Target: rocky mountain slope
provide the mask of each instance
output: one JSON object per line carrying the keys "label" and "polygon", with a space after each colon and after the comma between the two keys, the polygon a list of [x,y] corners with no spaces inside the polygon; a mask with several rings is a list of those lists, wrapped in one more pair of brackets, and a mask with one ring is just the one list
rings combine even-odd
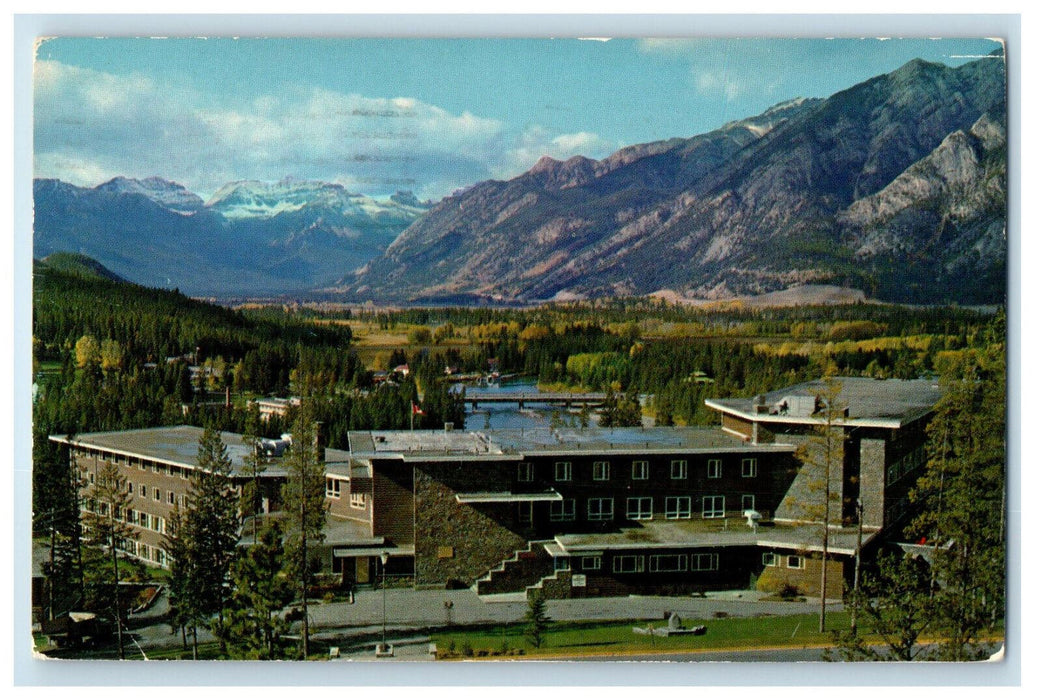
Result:
{"label": "rocky mountain slope", "polygon": [[409,192],[383,202],[349,192],[335,184],[289,180],[276,183],[238,182],[227,185],[206,202],[180,185],[157,178],[138,180],[120,177],[93,188],[81,188],[55,180],[34,181],[34,256],[40,258],[61,250],[87,254],[122,277],[147,286],[174,287],[195,295],[239,295],[305,291],[328,282],[380,254],[396,236],[426,210]]}
{"label": "rocky mountain slope", "polygon": [[686,297],[716,298],[768,292],[806,283],[842,284],[894,301],[994,303],[1005,293],[1005,69],[1002,57],[989,57],[954,68],[917,61],[822,100],[796,100],[704,135],[629,147],[599,162],[577,157],[561,163],[545,157],[513,181],[486,181],[445,199],[401,234],[382,255],[331,289],[349,298],[422,302],[542,299],[644,294],[670,290]]}

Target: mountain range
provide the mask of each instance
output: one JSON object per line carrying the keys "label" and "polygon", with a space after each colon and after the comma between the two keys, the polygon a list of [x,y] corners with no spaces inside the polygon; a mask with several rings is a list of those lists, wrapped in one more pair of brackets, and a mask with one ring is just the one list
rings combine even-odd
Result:
{"label": "mountain range", "polygon": [[912,303],[1001,303],[1006,291],[1006,72],[1001,55],[953,67],[917,60],[824,99],[794,99],[706,134],[629,146],[599,161],[578,156],[562,162],[544,156],[530,170],[511,180],[480,182],[429,207],[405,192],[383,202],[347,193],[341,186],[296,181],[230,183],[205,202],[182,187],[165,181],[116,179],[91,190],[55,181],[36,181],[36,256],[65,249],[87,253],[118,274],[141,283],[217,295],[307,290],[342,300],[405,303],[508,303],[649,294],[708,299],[769,293],[811,283],[854,287],[873,298]]}
{"label": "mountain range", "polygon": [[668,290],[682,297],[716,298],[765,293],[807,283],[851,285],[876,298],[906,302],[994,303],[1005,297],[1006,197],[1005,68],[997,56],[952,68],[917,60],[823,100],[795,100],[704,135],[629,147],[600,162],[578,157],[561,162],[545,158],[513,181],[485,181],[440,202],[359,273],[344,278],[336,289],[352,297],[413,302],[564,299],[649,294]]}
{"label": "mountain range", "polygon": [[81,188],[56,180],[34,180],[34,257],[41,258],[63,250],[88,255],[120,276],[146,286],[178,288],[194,295],[261,295],[305,292],[362,265],[384,251],[399,233],[423,213],[428,207],[406,191],[381,201],[347,191],[341,185],[288,179],[275,183],[243,181],[226,184],[207,201],[178,184],[155,177],[142,180],[119,177],[92,188]]}

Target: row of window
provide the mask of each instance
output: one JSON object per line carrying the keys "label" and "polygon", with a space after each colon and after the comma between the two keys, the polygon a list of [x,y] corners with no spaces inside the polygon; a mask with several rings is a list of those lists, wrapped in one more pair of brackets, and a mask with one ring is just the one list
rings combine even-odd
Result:
{"label": "row of window", "polygon": [[[166,532],[166,521],[163,517],[128,508],[124,512],[121,508],[116,510],[115,519],[163,534]],[[104,516],[108,515],[110,508],[107,502],[98,503],[92,499],[85,499],[84,504],[85,510]]]}
{"label": "row of window", "polygon": [[124,540],[120,544],[119,548],[123,551],[136,557],[150,561],[163,566],[167,564],[168,559],[165,550],[159,547],[154,547],[138,542]]}
{"label": "row of window", "polygon": [[[173,506],[178,504],[183,508],[187,507],[187,495],[183,494],[179,496],[172,491],[166,490],[166,501],[167,505]],[[147,484],[139,484],[137,487],[137,495],[146,500],[149,496],[149,488]],[[163,491],[157,487],[151,487],[152,500],[159,502],[163,502]],[[127,481],[127,493],[131,495],[135,495],[135,483]]]}
{"label": "row of window", "polygon": [[128,523],[137,525],[143,528],[148,529],[163,534],[166,532],[165,521],[163,517],[154,515],[141,511],[136,511],[132,509],[127,509],[124,520]]}
{"label": "row of window", "polygon": [[887,467],[886,476],[886,483],[888,486],[895,483],[911,472],[920,470],[925,465],[926,459],[925,450],[923,446],[919,446],[908,453],[896,462]]}
{"label": "row of window", "polygon": [[[662,501],[662,515],[668,520],[691,519],[692,513],[692,496],[667,496]],[[615,499],[611,497],[595,497],[586,499],[586,520],[591,521],[609,521],[615,518]],[[626,502],[625,518],[629,520],[650,520],[655,517],[654,497],[627,497]],[[564,499],[551,502],[549,520],[553,522],[568,522],[577,520],[577,499]],[[726,498],[722,495],[702,496],[701,503],[701,516],[705,519],[726,517]],[[519,503],[519,519],[522,524],[532,524],[532,503]],[[743,511],[755,509],[755,494],[746,494],[741,496],[741,507]]]}
{"label": "row of window", "polygon": [[101,459],[120,466],[136,467],[143,471],[150,470],[154,473],[178,477],[185,480],[190,478],[191,469],[166,464],[147,459],[93,450],[82,449],[74,452],[79,457],[96,456]]}
{"label": "row of window", "polygon": [[[567,482],[573,480],[573,464],[568,461],[559,461],[554,463],[554,481]],[[609,481],[611,477],[612,465],[607,461],[595,461],[592,465],[592,481]],[[631,480],[648,480],[650,473],[649,461],[643,460],[636,460],[631,463],[630,476]],[[689,478],[688,460],[672,460],[670,464],[670,478],[674,480],[683,480]],[[517,481],[522,482],[533,482],[535,477],[535,464],[528,462],[518,463]],[[743,458],[741,465],[741,475],[745,478],[754,478],[758,474],[757,458]],[[706,461],[707,479],[721,478],[723,471],[721,459],[710,459]]]}
{"label": "row of window", "polygon": [[797,555],[782,555],[774,553],[764,553],[762,562],[765,567],[777,567],[793,569],[805,569],[805,557]]}
{"label": "row of window", "polygon": [[[333,478],[326,478],[326,497],[333,499],[340,499],[341,495],[341,480]],[[349,502],[352,507],[365,509],[366,505],[366,493],[354,492],[349,493]]]}
{"label": "row of window", "polygon": [[[699,553],[690,555],[682,554],[623,555],[612,556],[612,573],[643,573],[647,571],[654,573],[713,571],[719,570],[719,553]],[[584,563],[586,559],[596,559],[599,570],[600,557],[583,557]]]}

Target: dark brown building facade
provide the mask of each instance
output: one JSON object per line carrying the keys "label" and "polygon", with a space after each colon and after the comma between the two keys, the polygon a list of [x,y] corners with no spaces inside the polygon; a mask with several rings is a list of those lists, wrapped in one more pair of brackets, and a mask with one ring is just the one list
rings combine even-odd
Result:
{"label": "dark brown building facade", "polygon": [[[325,537],[316,550],[325,570],[339,574],[345,586],[369,584],[384,573],[411,578],[417,588],[472,587],[480,594],[539,591],[546,597],[583,597],[645,592],[673,593],[748,587],[767,580],[815,595],[820,587],[822,520],[799,506],[820,497],[808,487],[814,481],[801,448],[822,425],[821,384],[813,382],[754,398],[706,401],[721,414],[721,428],[603,428],[513,431],[379,431],[350,433],[348,450],[326,450],[326,492],[329,514]],[[865,547],[904,521],[908,490],[924,464],[925,426],[940,392],[928,381],[842,379],[843,414],[832,427],[845,452],[831,477],[834,508],[829,526],[829,597],[840,597],[860,540]],[[67,444],[87,483],[103,461],[115,460],[133,493],[127,520],[140,535],[127,552],[153,564],[166,565],[161,543],[170,509],[187,495],[200,429],[181,427],[51,438]],[[270,511],[278,510],[277,493],[286,474],[274,456],[263,478]],[[223,434],[235,467],[232,479],[241,482],[242,437]]]}

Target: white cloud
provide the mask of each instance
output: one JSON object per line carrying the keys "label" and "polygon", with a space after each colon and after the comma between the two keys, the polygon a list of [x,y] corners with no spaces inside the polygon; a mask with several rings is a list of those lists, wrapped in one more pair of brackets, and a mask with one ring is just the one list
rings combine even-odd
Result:
{"label": "white cloud", "polygon": [[205,198],[231,179],[277,180],[286,176],[340,182],[355,190],[376,195],[411,188],[421,197],[439,197],[488,177],[512,177],[529,168],[544,153],[560,159],[579,154],[600,158],[614,147],[593,133],[554,134],[538,126],[519,131],[502,121],[466,111],[455,113],[411,97],[382,98],[305,88],[237,100],[155,82],[141,76],[126,77],[39,60],[35,74],[35,174],[89,186],[118,175],[141,177],[156,175],[180,182]]}
{"label": "white cloud", "polygon": [[593,133],[587,132],[553,135],[540,125],[529,125],[516,139],[514,146],[506,151],[506,156],[496,171],[496,176],[500,178],[511,177],[528,169],[544,156],[549,156],[558,160],[565,160],[573,156],[580,155],[595,159],[603,158],[621,146],[610,142]]}

